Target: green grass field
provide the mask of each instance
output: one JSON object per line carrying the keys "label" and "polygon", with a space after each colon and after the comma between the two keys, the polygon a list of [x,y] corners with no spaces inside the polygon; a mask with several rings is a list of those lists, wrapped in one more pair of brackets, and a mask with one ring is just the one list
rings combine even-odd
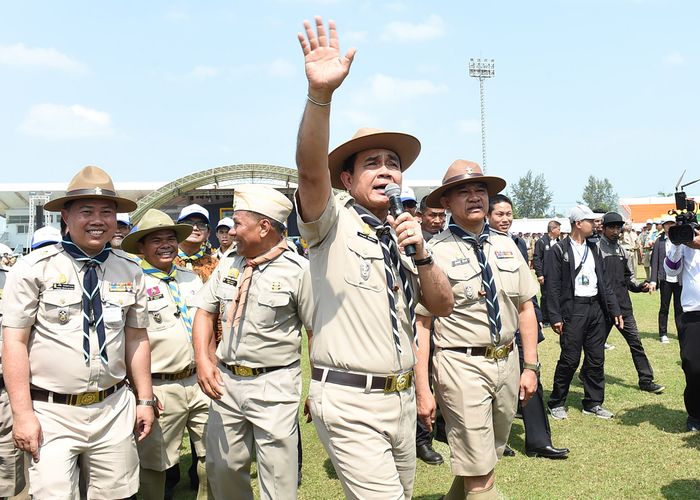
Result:
{"label": "green grass field", "polygon": [[[683,402],[684,379],[679,360],[679,350],[672,313],[669,323],[671,342],[665,345],[658,341],[657,318],[659,295],[633,294],[634,307],[645,349],[654,369],[656,380],[667,387],[661,396],[638,391],[636,375],[626,343],[615,329],[608,340],[617,348],[606,352],[606,407],[616,414],[614,419],[607,421],[581,414],[582,386],[575,376],[568,401],[569,419],[562,421],[551,420],[554,446],[565,446],[571,449],[570,458],[564,461],[528,458],[524,454],[524,433],[522,421],[515,419],[509,444],[517,451],[517,457],[502,459],[497,466],[496,483],[503,497],[517,499],[553,498],[557,499],[656,498],[689,499],[700,498],[700,434],[685,433],[685,412]],[[328,499],[343,498],[342,489],[324,450],[317,438],[313,424],[302,423],[304,459],[303,468],[303,482],[299,490],[299,499]],[[448,460],[442,466],[429,466],[418,461],[414,495],[418,499],[436,499],[446,492],[452,480]],[[557,335],[547,328],[545,341],[540,344],[539,353],[543,366],[542,380],[547,400],[559,351]],[[175,498],[193,499],[194,495],[181,483]],[[446,445],[435,441],[435,447],[447,460],[450,451]],[[189,466],[189,450],[183,450],[182,468]],[[303,361],[304,373],[308,381],[308,360]]]}

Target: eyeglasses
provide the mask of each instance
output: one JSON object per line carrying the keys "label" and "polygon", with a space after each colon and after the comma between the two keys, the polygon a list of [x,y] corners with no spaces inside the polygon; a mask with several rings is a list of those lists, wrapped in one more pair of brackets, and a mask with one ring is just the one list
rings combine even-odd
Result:
{"label": "eyeglasses", "polygon": [[205,222],[201,221],[198,221],[186,219],[181,221],[181,223],[189,225],[193,227],[194,228],[201,230],[208,230],[209,228],[209,224]]}

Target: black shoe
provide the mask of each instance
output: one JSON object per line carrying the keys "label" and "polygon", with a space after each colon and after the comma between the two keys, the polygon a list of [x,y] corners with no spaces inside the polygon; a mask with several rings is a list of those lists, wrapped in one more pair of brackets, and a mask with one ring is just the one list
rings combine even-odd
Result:
{"label": "black shoe", "polygon": [[639,386],[640,390],[656,394],[661,394],[665,390],[665,386],[663,386],[654,382],[648,382],[644,383],[640,383]]}
{"label": "black shoe", "polygon": [[514,457],[516,456],[516,452],[508,445],[506,445],[503,454],[503,456],[508,457]]}
{"label": "black shoe", "polygon": [[551,459],[566,459],[569,453],[569,448],[556,448],[551,445],[548,445],[543,447],[537,448],[526,448],[526,455],[529,457],[541,457]]}
{"label": "black shoe", "polygon": [[430,465],[441,465],[444,461],[442,455],[441,455],[433,449],[431,444],[416,445],[416,452],[417,458]]}
{"label": "black shoe", "polygon": [[688,416],[686,425],[687,431],[692,432],[696,432],[700,431],[700,419],[690,416]]}

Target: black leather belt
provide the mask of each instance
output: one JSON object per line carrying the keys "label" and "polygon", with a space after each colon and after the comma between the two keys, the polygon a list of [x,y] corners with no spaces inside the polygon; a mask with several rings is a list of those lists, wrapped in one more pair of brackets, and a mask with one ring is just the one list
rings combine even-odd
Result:
{"label": "black leather belt", "polygon": [[4,380],[2,376],[0,376],[0,391],[2,391],[5,387]]}
{"label": "black leather belt", "polygon": [[598,301],[598,297],[597,296],[587,297],[580,297],[576,296],[574,297],[574,301],[575,303],[588,304],[592,304]]}
{"label": "black leather belt", "polygon": [[101,402],[121,388],[126,385],[126,381],[123,380],[115,385],[107,389],[101,391],[89,392],[74,395],[70,394],[61,394],[34,387],[30,388],[31,399],[35,401],[48,402],[50,401],[54,403],[63,404],[74,406],[85,406]]}
{"label": "black leather belt", "polygon": [[284,366],[264,367],[260,368],[254,368],[241,365],[229,365],[221,362],[222,365],[235,375],[243,377],[253,377],[257,376],[261,374],[267,373],[281,369],[286,368],[294,364],[294,363]]}
{"label": "black leather belt", "polygon": [[445,350],[452,351],[473,356],[482,356],[488,359],[505,359],[513,350],[513,340],[507,344],[499,346],[460,347],[446,347],[441,349]]}
{"label": "black leather belt", "polygon": [[196,373],[196,367],[190,367],[175,373],[153,373],[151,378],[158,380],[174,381],[181,380],[187,378]]}
{"label": "black leather belt", "polygon": [[[411,387],[413,379],[413,370],[399,374],[387,376],[376,376],[372,375],[370,389],[379,390],[386,392],[396,392],[405,390]],[[351,373],[331,370],[327,370],[325,382],[365,389],[367,385],[367,379],[370,375]],[[314,367],[312,374],[312,379],[318,381],[323,381],[323,377],[324,369]]]}

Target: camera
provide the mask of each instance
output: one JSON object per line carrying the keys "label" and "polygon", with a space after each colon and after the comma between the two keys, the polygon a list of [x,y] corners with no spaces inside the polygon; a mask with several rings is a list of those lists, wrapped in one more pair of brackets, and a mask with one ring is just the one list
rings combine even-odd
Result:
{"label": "camera", "polygon": [[[668,237],[672,243],[678,245],[691,242],[695,237],[695,229],[700,228],[697,218],[696,209],[697,205],[693,199],[688,200],[685,191],[679,189],[683,174],[676,188],[675,197],[676,209],[668,211],[670,215],[674,215],[677,223],[669,228]],[[682,186],[683,190],[686,186],[698,181],[699,179],[688,184]]]}

